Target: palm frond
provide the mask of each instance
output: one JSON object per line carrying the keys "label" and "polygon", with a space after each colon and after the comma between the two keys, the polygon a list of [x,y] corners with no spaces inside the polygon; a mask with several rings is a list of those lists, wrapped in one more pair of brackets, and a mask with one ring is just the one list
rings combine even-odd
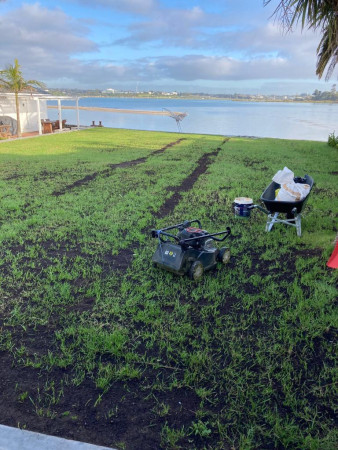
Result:
{"label": "palm frond", "polygon": [[[300,23],[302,28],[315,29],[321,29],[322,36],[319,44],[317,48],[317,55],[318,57],[316,71],[317,76],[321,78],[326,68],[327,67],[326,81],[332,76],[333,71],[337,64],[338,40],[338,0],[280,0],[273,14],[277,20],[281,23],[284,29],[291,31],[294,25]],[[270,3],[273,0],[264,0],[264,6]]]}

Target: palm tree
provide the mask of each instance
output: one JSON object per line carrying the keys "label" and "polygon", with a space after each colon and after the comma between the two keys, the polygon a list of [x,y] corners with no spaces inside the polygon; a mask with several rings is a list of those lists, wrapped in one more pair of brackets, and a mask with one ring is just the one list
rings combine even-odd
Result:
{"label": "palm tree", "polygon": [[16,109],[17,121],[17,133],[18,137],[21,137],[20,108],[19,103],[19,93],[28,90],[32,91],[36,87],[44,88],[45,86],[43,83],[36,80],[25,80],[22,74],[21,67],[19,64],[17,59],[14,60],[14,65],[10,65],[4,70],[0,70],[0,89],[3,89],[9,92],[14,92],[15,96]]}
{"label": "palm tree", "polygon": [[[310,29],[320,29],[322,35],[317,50],[318,60],[317,58],[316,74],[320,79],[327,67],[326,81],[329,80],[338,61],[338,4],[337,0],[281,0],[273,14],[289,32],[296,23],[301,22],[302,29],[306,26]],[[273,0],[264,0],[265,6]]]}

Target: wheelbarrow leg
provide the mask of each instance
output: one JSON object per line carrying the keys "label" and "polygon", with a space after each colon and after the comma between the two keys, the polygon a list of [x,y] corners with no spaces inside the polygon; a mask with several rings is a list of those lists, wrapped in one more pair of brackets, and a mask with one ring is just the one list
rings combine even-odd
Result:
{"label": "wheelbarrow leg", "polygon": [[301,235],[301,214],[297,214],[295,217],[296,227],[297,232],[297,236],[300,237]]}
{"label": "wheelbarrow leg", "polygon": [[269,214],[268,219],[266,224],[266,228],[265,230],[266,232],[270,232],[274,224],[277,220],[276,220],[279,214],[277,211],[273,216]]}

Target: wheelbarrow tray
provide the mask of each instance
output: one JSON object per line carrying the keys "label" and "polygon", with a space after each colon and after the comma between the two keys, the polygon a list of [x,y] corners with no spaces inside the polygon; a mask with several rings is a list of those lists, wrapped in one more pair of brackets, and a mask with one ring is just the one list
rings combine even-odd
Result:
{"label": "wheelbarrow tray", "polygon": [[305,183],[310,185],[310,190],[307,196],[303,200],[294,202],[282,201],[275,200],[276,195],[275,191],[281,187],[281,185],[273,181],[270,184],[265,190],[262,195],[260,199],[264,204],[267,210],[271,213],[281,213],[292,214],[295,207],[298,215],[300,214],[309,196],[313,186],[314,180],[308,175],[304,175]]}

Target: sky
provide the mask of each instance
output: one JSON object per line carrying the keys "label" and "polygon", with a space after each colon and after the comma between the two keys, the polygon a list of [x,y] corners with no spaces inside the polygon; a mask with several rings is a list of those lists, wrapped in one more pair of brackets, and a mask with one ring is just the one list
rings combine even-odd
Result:
{"label": "sky", "polygon": [[42,81],[50,88],[107,89],[142,91],[152,91],[156,90],[186,92],[269,94],[283,95],[292,94],[311,93],[316,89],[328,92],[337,79],[337,70],[329,81],[319,80],[315,75],[316,59],[316,49],[321,36],[310,30],[295,29],[292,33],[285,33],[277,21],[272,16],[279,0],[274,0],[264,8],[262,0],[68,0],[40,1],[0,0],[0,70],[5,68],[17,58],[21,66],[24,78]]}

